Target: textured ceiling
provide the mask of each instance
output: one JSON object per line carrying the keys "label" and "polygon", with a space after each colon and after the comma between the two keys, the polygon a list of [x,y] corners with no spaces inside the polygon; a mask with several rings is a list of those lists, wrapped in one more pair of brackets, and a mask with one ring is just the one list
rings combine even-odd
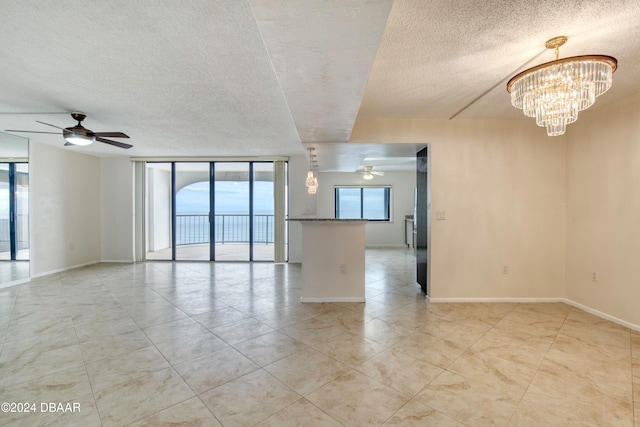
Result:
{"label": "textured ceiling", "polygon": [[[88,114],[84,126],[95,131],[124,131],[135,148],[126,151],[102,144],[67,149],[100,156],[277,156],[302,154],[305,145],[317,145],[320,169],[353,171],[368,158],[382,168],[381,158],[401,158],[417,147],[346,143],[357,118],[414,118],[435,119],[494,118],[528,120],[510,104],[505,81],[527,62],[529,66],[553,59],[543,46],[545,40],[563,33],[570,40],[560,51],[561,57],[594,53],[613,55],[620,61],[612,89],[597,100],[595,108],[640,90],[640,1],[467,0],[458,2],[436,0],[212,0],[156,1],[97,0],[73,1],[6,0],[0,15],[0,114],[0,129],[52,130],[35,119],[63,127],[75,124],[66,113],[79,110]],[[61,146],[63,142],[59,135],[19,134],[40,142]]]}

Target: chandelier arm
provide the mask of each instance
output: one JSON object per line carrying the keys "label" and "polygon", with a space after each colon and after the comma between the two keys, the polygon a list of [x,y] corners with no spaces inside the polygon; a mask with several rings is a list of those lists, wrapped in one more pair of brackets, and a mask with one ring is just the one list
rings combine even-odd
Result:
{"label": "chandelier arm", "polygon": [[497,87],[505,82],[514,73],[523,68],[536,59],[544,53],[548,51],[545,49],[528,60],[510,74],[506,76],[488,89],[474,99],[454,114],[447,120],[453,119],[486,95]]}

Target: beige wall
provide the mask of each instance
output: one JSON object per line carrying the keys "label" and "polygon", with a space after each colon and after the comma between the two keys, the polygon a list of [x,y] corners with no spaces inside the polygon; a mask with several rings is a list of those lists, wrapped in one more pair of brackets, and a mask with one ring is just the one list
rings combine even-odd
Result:
{"label": "beige wall", "polygon": [[101,256],[100,159],[74,152],[70,149],[57,148],[42,144],[31,142],[30,147],[30,194],[31,216],[30,226],[31,244],[31,275],[36,276],[66,269],[76,266],[100,261]]}
{"label": "beige wall", "polygon": [[[564,294],[565,176],[565,146],[563,138],[548,138],[543,129],[536,126],[529,120],[507,121],[467,120],[438,121],[416,120],[358,120],[351,136],[351,142],[380,142],[429,143],[431,148],[432,182],[432,212],[444,211],[446,220],[432,220],[431,249],[431,298],[436,299],[562,298]],[[508,274],[502,274],[503,265],[508,265]]]}
{"label": "beige wall", "polygon": [[[571,125],[567,135],[567,234],[566,257],[566,296],[571,300],[630,323],[640,326],[640,104],[640,95],[636,94],[616,104],[583,112],[576,123]],[[598,276],[597,282],[591,281],[594,270]]]}

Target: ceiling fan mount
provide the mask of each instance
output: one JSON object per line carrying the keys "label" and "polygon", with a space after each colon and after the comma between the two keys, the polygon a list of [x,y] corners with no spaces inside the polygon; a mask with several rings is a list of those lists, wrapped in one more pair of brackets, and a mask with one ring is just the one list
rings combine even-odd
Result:
{"label": "ceiling fan mount", "polygon": [[[96,141],[101,142],[121,148],[128,149],[132,147],[132,145],[109,139],[105,137],[114,138],[129,138],[129,136],[121,132],[94,132],[82,126],[82,121],[86,119],[86,114],[81,112],[72,112],[71,117],[77,121],[77,125],[64,128],[40,121],[35,122],[56,128],[62,131],[62,135],[66,141],[64,145],[88,145]],[[59,134],[59,132],[27,131],[23,130],[5,130],[9,132],[42,133],[49,134]]]}

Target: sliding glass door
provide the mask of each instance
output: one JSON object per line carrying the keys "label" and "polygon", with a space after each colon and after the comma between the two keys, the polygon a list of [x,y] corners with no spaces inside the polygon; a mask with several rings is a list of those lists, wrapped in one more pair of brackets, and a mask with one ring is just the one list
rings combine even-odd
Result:
{"label": "sliding glass door", "polygon": [[[275,229],[286,230],[283,224],[276,228],[274,210],[275,205],[274,188],[274,162],[187,162],[147,163],[146,188],[146,234],[147,260],[267,261],[275,261]],[[284,232],[280,231],[282,235],[278,244],[286,245]],[[282,206],[282,211],[286,211],[286,206]],[[279,220],[284,223],[284,215]]]}
{"label": "sliding glass door", "polygon": [[29,260],[29,246],[28,223],[29,219],[28,206],[28,194],[29,188],[27,163],[0,163],[0,260]]}

